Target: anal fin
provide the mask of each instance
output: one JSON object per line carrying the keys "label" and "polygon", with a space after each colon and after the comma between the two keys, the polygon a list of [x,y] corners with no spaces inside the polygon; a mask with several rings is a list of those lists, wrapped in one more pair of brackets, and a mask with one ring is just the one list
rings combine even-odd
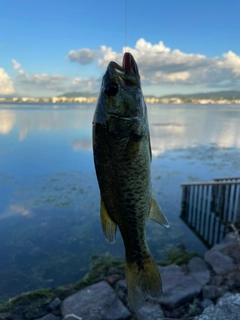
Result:
{"label": "anal fin", "polygon": [[101,198],[100,211],[100,216],[102,227],[103,232],[105,236],[106,241],[110,243],[114,243],[116,238],[116,230],[117,226],[116,223],[113,222],[109,215],[107,211],[104,203],[102,199]]}
{"label": "anal fin", "polygon": [[169,227],[169,223],[161,208],[157,202],[153,194],[152,193],[151,206],[150,211],[148,217],[148,219],[150,219],[162,225],[163,226],[168,228]]}

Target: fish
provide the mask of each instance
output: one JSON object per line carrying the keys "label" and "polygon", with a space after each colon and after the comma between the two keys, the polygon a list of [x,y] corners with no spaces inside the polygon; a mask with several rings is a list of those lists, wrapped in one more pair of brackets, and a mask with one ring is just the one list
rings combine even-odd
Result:
{"label": "fish", "polygon": [[93,153],[96,174],[100,191],[100,218],[103,232],[108,243],[114,243],[116,238],[116,230],[119,229],[125,246],[125,261],[126,279],[129,305],[134,310],[138,310],[148,297],[157,298],[162,295],[162,283],[160,274],[146,241],[146,220],[150,219],[165,227],[169,227],[168,221],[153,194],[152,190],[150,165],[152,158],[150,138],[146,103],[143,96],[137,63],[130,52],[124,52],[122,67],[113,61],[110,62],[103,77],[99,95],[93,119],[92,137]]}

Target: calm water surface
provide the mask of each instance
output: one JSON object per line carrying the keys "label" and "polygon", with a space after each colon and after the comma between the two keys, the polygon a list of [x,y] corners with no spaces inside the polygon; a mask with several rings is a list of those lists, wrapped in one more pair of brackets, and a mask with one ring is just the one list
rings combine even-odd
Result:
{"label": "calm water surface", "polygon": [[[109,252],[115,256],[124,258],[124,250],[122,240],[118,233],[116,244],[112,245],[106,243],[102,233],[99,218],[99,192],[94,170],[91,147],[91,126],[94,109],[94,105],[11,104],[0,104],[0,300],[41,287],[53,287],[76,281],[88,271],[91,255]],[[153,157],[152,166],[152,182],[155,195],[169,220],[171,228],[165,229],[151,221],[147,221],[147,232],[148,242],[155,259],[164,259],[168,248],[173,248],[181,242],[190,250],[203,254],[207,249],[179,218],[181,193],[180,183],[188,181],[208,180],[219,177],[240,176],[240,107],[233,105],[149,105],[149,119]]]}

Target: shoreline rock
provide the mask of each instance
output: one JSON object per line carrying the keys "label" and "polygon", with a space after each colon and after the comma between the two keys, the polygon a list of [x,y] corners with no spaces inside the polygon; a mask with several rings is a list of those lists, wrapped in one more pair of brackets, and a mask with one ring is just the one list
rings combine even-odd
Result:
{"label": "shoreline rock", "polygon": [[[127,292],[126,283],[122,272],[115,271],[99,281],[84,288],[80,286],[78,290],[76,285],[74,292],[69,291],[69,295],[57,296],[51,294],[41,307],[33,309],[34,303],[28,306],[30,310],[24,309],[20,315],[16,309],[4,310],[0,311],[0,320],[16,320],[20,319],[55,320],[65,319],[72,320],[159,320],[166,318],[180,318],[191,317],[195,320],[208,320],[237,319],[240,313],[240,267],[239,246],[236,234],[230,232],[221,243],[214,246],[205,253],[204,259],[197,257],[192,258],[189,263],[182,266],[174,265],[159,267],[162,278],[164,295],[159,299],[149,299],[135,315],[130,309],[127,302]],[[61,290],[56,289],[55,293],[61,292]]]}

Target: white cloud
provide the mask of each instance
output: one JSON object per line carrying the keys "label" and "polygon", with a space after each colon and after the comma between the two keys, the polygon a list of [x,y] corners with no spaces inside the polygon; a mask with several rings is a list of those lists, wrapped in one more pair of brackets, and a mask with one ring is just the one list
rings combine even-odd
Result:
{"label": "white cloud", "polygon": [[0,93],[1,95],[10,94],[14,93],[14,86],[12,81],[9,76],[4,70],[3,68],[0,68]]}
{"label": "white cloud", "polygon": [[70,80],[68,77],[57,74],[40,74],[36,73],[31,75],[26,73],[24,70],[20,69],[17,73],[16,79],[16,83],[20,90],[21,91],[25,90],[30,88],[35,90],[46,90],[54,92],[62,92],[60,93],[71,91],[84,91],[94,92],[99,89],[100,83],[100,79],[93,77],[87,78],[83,78],[77,77]]}
{"label": "white cloud", "polygon": [[238,56],[234,53],[231,51],[226,52],[228,53],[223,54],[223,55],[222,59],[218,62],[218,66],[221,68],[229,69],[233,71],[231,72],[238,77],[239,75],[240,77],[240,56]]}
{"label": "white cloud", "polygon": [[12,61],[14,70],[17,70],[21,68],[21,64],[15,60],[13,58]]}
{"label": "white cloud", "polygon": [[83,91],[95,92],[95,91],[99,89],[100,83],[100,79],[94,78],[95,77],[89,78],[81,78],[77,77],[72,80],[71,86],[72,90]]}
{"label": "white cloud", "polygon": [[70,51],[67,58],[71,61],[78,62],[84,65],[89,64],[94,61],[99,54],[99,51],[96,50],[92,50],[84,48],[83,49],[75,50]]}
{"label": "white cloud", "polygon": [[[132,53],[138,64],[141,77],[146,83],[154,84],[167,83],[192,83],[196,81],[196,73],[201,71],[205,68],[208,68],[210,64],[215,64],[214,59],[207,59],[204,55],[196,54],[186,54],[177,49],[171,51],[171,49],[165,46],[162,41],[153,45],[141,38],[136,43],[135,48],[128,47],[126,50]],[[111,48],[101,47],[103,58],[98,60],[99,66],[106,67],[110,61],[109,58],[113,58],[119,63],[121,63],[122,53],[113,52]]]}
{"label": "white cloud", "polygon": [[[222,55],[222,57],[209,58],[201,54],[184,53],[178,49],[173,50],[168,47],[161,41],[157,44],[153,44],[142,38],[136,42],[134,48],[128,47],[125,50],[132,53],[138,65],[142,81],[146,84],[171,84],[194,85],[199,85],[207,87],[226,87],[238,88],[240,84],[240,56],[230,51]],[[83,49],[71,51],[71,54],[76,56],[82,50],[88,55],[90,61],[92,62],[94,58],[98,60],[99,67],[106,67],[110,61],[114,61],[120,64],[122,64],[123,52],[119,52],[113,51],[111,47],[101,46],[99,51],[95,50]],[[71,61],[80,61],[71,59]]]}
{"label": "white cloud", "polygon": [[58,91],[65,90],[67,86],[67,83],[68,77],[57,74],[38,74],[38,73],[30,75],[26,73],[21,69],[20,71],[19,69],[17,76],[17,80],[16,78],[18,85],[20,85],[26,87],[26,86],[33,87],[41,89],[50,90],[54,90]]}
{"label": "white cloud", "polygon": [[58,74],[51,74],[53,75],[45,74],[33,74],[30,78],[33,83],[39,85],[43,86],[47,89],[50,89],[58,87],[62,87],[63,83],[69,78]]}

